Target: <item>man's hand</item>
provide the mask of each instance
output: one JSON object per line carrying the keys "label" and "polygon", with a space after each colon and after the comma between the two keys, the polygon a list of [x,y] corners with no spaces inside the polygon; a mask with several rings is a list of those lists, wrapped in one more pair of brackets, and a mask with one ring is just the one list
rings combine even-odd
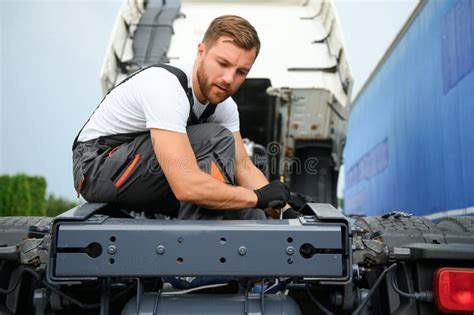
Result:
{"label": "man's hand", "polygon": [[290,191],[289,186],[277,180],[275,180],[263,187],[254,191],[257,196],[257,208],[263,209],[270,208],[282,208],[286,203],[289,199],[290,195]]}
{"label": "man's hand", "polygon": [[301,212],[297,211],[290,207],[285,210],[284,211],[282,217],[284,219],[288,219],[297,218],[303,215]]}

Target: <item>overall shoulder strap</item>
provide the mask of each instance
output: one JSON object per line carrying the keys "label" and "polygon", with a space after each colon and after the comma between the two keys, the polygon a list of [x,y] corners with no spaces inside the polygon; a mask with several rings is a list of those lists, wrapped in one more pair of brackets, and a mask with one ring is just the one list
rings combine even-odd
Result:
{"label": "overall shoulder strap", "polygon": [[139,73],[149,68],[154,67],[159,67],[165,69],[176,76],[181,86],[185,92],[187,97],[190,104],[191,113],[194,102],[193,98],[192,89],[188,87],[188,79],[185,73],[180,69],[176,67],[172,66],[168,64],[155,64],[138,70],[133,73],[110,90],[103,98],[92,114],[86,122],[82,127],[76,136],[73,143],[72,150],[74,150],[78,143],[78,139],[80,134],[89,121],[92,116],[95,112],[100,106],[109,93],[122,84],[126,82],[133,77]]}
{"label": "overall shoulder strap", "polygon": [[203,123],[206,122],[209,117],[214,114],[217,105],[215,104],[208,104],[206,108],[203,112],[199,118],[199,123]]}

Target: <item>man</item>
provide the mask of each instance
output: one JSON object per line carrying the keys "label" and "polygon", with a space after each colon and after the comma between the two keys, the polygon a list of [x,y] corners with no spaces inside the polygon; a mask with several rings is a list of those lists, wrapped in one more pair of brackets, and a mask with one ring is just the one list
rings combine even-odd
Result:
{"label": "man", "polygon": [[270,206],[283,206],[289,199],[289,190],[287,186],[277,181],[269,183],[262,173],[252,163],[246,153],[239,130],[239,118],[236,104],[230,96],[236,92],[247,76],[259,52],[260,42],[257,33],[251,24],[241,17],[228,15],[216,18],[210,25],[197,49],[197,54],[192,69],[184,67],[180,69],[166,65],[150,67],[135,73],[108,93],[76,138],[73,148],[74,180],[75,188],[87,201],[115,203],[124,208],[135,210],[155,210],[170,214],[179,209],[178,217],[184,219],[264,219],[263,208],[271,216],[277,215]]}

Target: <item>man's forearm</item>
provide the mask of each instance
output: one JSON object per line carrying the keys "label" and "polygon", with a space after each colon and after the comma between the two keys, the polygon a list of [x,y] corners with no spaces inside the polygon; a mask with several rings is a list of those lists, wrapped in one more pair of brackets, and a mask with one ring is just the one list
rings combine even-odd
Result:
{"label": "man's forearm", "polygon": [[189,202],[210,209],[216,209],[235,210],[247,208],[252,208],[256,207],[257,201],[257,196],[253,190],[243,187],[233,186],[219,182],[206,173],[203,172],[198,174],[194,174],[188,177],[187,182],[187,188],[183,194],[177,196],[178,200]]}
{"label": "man's forearm", "polygon": [[[237,185],[243,187],[253,190],[261,188],[269,183],[267,179],[259,169],[252,163],[250,159],[247,159],[246,161],[239,163],[241,164],[236,166],[235,179]],[[279,218],[280,213],[270,208],[266,208],[268,209],[264,209],[267,214],[268,215],[274,218]],[[291,207],[286,204],[283,208],[283,212],[284,211]]]}
{"label": "man's forearm", "polygon": [[236,185],[247,188],[253,190],[258,189],[268,184],[269,182],[260,170],[252,163],[250,159],[247,159],[239,164],[236,165],[236,169],[235,176]]}

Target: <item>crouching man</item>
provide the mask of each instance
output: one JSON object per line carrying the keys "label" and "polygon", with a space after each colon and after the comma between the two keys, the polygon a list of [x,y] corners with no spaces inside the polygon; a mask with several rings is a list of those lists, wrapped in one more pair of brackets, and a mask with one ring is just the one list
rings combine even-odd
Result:
{"label": "crouching man", "polygon": [[288,200],[290,192],[287,186],[277,181],[269,183],[263,174],[251,162],[245,150],[239,130],[239,115],[237,106],[230,96],[236,92],[247,76],[259,52],[260,43],[256,30],[248,21],[240,17],[228,15],[216,18],[210,25],[198,47],[194,65],[185,66],[156,65],[137,71],[109,92],[76,137],[73,147],[74,184],[77,192],[90,202],[106,202],[116,204],[122,208],[139,211],[156,211],[177,216],[181,219],[265,219],[265,212],[274,217],[277,213],[269,207],[277,204],[284,205]]}

